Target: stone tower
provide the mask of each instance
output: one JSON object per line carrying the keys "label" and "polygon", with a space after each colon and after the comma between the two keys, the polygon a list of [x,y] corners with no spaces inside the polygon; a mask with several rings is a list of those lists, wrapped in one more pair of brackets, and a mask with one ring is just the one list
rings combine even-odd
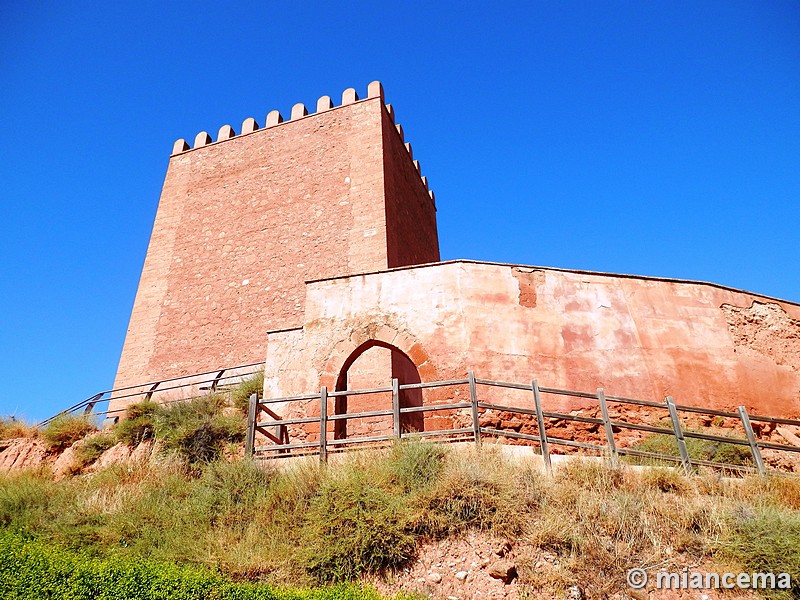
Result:
{"label": "stone tower", "polygon": [[[216,142],[204,131],[196,136],[194,147],[179,139],[173,148],[115,381],[115,388],[265,360],[267,332],[304,325],[305,281],[345,274],[363,273],[439,261],[435,202],[389,105],[385,105],[381,84],[373,81],[364,100],[351,88],[343,93],[341,105],[335,107],[329,96],[320,97],[313,115],[300,103],[294,106],[286,123],[277,111],[268,113],[263,128],[255,119],[246,119],[238,135],[230,126],[221,127]],[[109,408],[121,408],[121,400]]]}

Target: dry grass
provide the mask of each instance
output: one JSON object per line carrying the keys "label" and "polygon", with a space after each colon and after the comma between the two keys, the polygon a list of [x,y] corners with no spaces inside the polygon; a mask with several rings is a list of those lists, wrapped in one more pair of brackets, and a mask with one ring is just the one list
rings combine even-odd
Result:
{"label": "dry grass", "polygon": [[354,454],[341,463],[322,468],[313,458],[280,470],[244,460],[231,463],[216,460],[189,466],[185,460],[165,459],[138,466],[117,466],[88,477],[72,478],[54,485],[44,473],[0,478],[0,526],[99,555],[115,555],[212,566],[236,578],[294,585],[352,579],[363,573],[401,567],[413,560],[419,543],[476,529],[513,540],[522,584],[558,596],[577,583],[593,598],[625,590],[624,575],[629,568],[662,566],[676,570],[689,565],[790,573],[800,581],[800,479],[783,478],[724,479],[712,474],[687,478],[677,470],[612,468],[596,461],[568,461],[549,478],[525,462],[511,463],[494,448],[463,451],[446,450],[441,446],[401,443],[387,450]]}

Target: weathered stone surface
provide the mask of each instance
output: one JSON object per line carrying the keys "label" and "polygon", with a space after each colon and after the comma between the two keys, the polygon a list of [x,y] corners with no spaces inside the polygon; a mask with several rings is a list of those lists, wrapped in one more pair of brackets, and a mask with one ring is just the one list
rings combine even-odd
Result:
{"label": "weathered stone surface", "polygon": [[[345,106],[281,124],[277,111],[267,118],[267,128],[258,130],[254,120],[244,122],[240,136],[171,157],[114,387],[264,360],[267,331],[302,326],[306,293],[303,281],[439,260],[435,209],[373,85],[372,97],[357,103],[354,89],[344,93]],[[112,411],[127,401],[112,402]],[[200,145],[210,141],[201,133]]]}
{"label": "weathered stone surface", "polygon": [[0,472],[4,472],[20,470],[31,468],[38,468],[44,464],[48,455],[48,449],[46,444],[41,440],[37,438],[20,438],[11,440],[7,446],[0,454]]}
{"label": "weathered stone surface", "polygon": [[516,566],[512,561],[506,560],[500,560],[495,562],[488,567],[488,572],[491,577],[502,581],[507,584],[517,577],[517,571]]}
{"label": "weathered stone surface", "polygon": [[113,465],[125,463],[131,457],[131,449],[125,444],[121,442],[105,451],[98,459],[88,470],[94,472]]}
{"label": "weathered stone surface", "polygon": [[52,467],[54,479],[59,481],[75,473],[80,467],[75,445],[73,445],[63,451],[56,459]]}

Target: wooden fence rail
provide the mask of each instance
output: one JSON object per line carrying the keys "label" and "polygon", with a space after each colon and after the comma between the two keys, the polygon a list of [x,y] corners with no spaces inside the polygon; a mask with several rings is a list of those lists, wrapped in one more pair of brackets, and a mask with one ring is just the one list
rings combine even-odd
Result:
{"label": "wooden fence rail", "polygon": [[[566,446],[603,454],[614,464],[623,455],[656,461],[675,463],[691,474],[697,466],[765,474],[769,472],[761,453],[762,449],[800,454],[800,447],[757,440],[751,422],[800,426],[800,420],[750,415],[743,405],[733,412],[676,404],[670,396],[659,402],[607,395],[601,387],[594,393],[543,387],[534,379],[528,384],[479,379],[470,370],[468,378],[402,385],[394,378],[389,386],[356,390],[330,391],[323,386],[318,393],[259,400],[255,393],[250,397],[246,442],[246,454],[273,457],[295,456],[299,454],[317,454],[322,462],[327,461],[329,453],[364,444],[378,444],[405,438],[443,438],[447,441],[471,440],[478,446],[484,436],[512,438],[527,442],[538,449],[547,470],[551,469],[551,446]],[[691,458],[686,442],[687,438],[749,447],[753,466]],[[402,420],[404,415],[419,413],[423,414],[468,409],[471,425],[442,430],[420,431],[403,431]],[[401,406],[400,391],[467,385],[470,401],[407,407]],[[615,432],[626,429],[671,436],[677,445],[677,456],[622,447],[615,440]],[[346,421],[371,417],[392,417],[391,433],[330,439],[329,422]],[[744,437],[727,437],[684,429],[681,424],[680,413],[735,419],[742,427]],[[391,406],[384,409],[329,415],[330,398],[378,393],[391,394]],[[670,427],[666,427],[615,420],[610,417],[609,403],[666,410],[669,416]],[[604,443],[595,443],[555,437],[548,434],[546,419],[602,426]],[[542,394],[594,400],[598,402],[600,418],[548,411],[543,408]],[[481,415],[487,411],[498,411],[535,419],[536,435],[515,430],[481,426]],[[530,391],[529,406],[512,406],[480,401],[479,387],[488,387]],[[271,407],[298,401],[319,401],[319,416],[284,418]],[[316,423],[320,433],[316,441],[290,441],[288,427]],[[257,434],[261,435],[268,444],[256,446]],[[267,420],[258,420],[264,414]]]}

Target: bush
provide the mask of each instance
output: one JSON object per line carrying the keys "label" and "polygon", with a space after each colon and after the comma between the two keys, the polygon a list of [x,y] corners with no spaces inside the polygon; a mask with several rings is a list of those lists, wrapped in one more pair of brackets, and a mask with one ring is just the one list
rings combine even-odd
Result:
{"label": "bush", "polygon": [[405,441],[393,444],[389,455],[385,461],[388,473],[394,483],[400,487],[403,494],[427,488],[436,483],[444,468],[448,453],[444,445],[427,442]]}
{"label": "bush", "polygon": [[245,435],[245,422],[242,414],[231,415],[223,413],[224,400],[220,395],[210,394],[192,400],[158,408],[154,416],[155,433],[166,449],[175,451],[191,464],[208,463],[220,457],[225,443],[231,442],[242,443]]}
{"label": "bush", "polygon": [[114,432],[118,440],[125,443],[130,447],[134,447],[147,439],[151,439],[154,435],[155,426],[154,422],[156,413],[159,409],[159,405],[151,401],[145,401],[128,406],[126,410],[126,418],[115,425]]}
{"label": "bush", "polygon": [[[753,466],[752,454],[749,447],[737,444],[710,441],[687,437],[685,441],[688,454],[691,459],[715,462],[735,466]],[[630,448],[636,450],[676,457],[680,456],[677,442],[674,436],[665,434],[653,434],[644,438]],[[641,457],[630,456],[625,458],[626,461],[638,464],[677,464],[670,461],[663,461]],[[726,436],[733,437],[730,433],[726,431]]]}
{"label": "bush", "polygon": [[48,424],[42,432],[43,437],[53,450],[60,452],[88,434],[97,430],[96,425],[90,421],[87,417],[74,415],[60,415]]}
{"label": "bush", "polygon": [[470,528],[490,530],[499,535],[515,535],[521,531],[523,524],[522,512],[528,508],[526,500],[514,485],[515,481],[512,469],[497,455],[484,450],[484,454],[476,453],[450,461],[433,486],[419,494],[416,501],[418,511],[414,528],[419,534],[440,537]]}
{"label": "bush", "polygon": [[774,573],[789,573],[793,583],[793,589],[784,593],[776,592],[772,595],[778,597],[795,598],[800,597],[800,514],[794,511],[772,507],[759,507],[754,509],[742,507],[733,514],[730,532],[720,544],[720,553],[742,565],[747,572]]}
{"label": "bush", "polygon": [[235,407],[246,413],[248,408],[250,396],[254,393],[260,398],[263,398],[264,378],[264,372],[260,371],[249,378],[244,380],[236,387],[232,391],[232,402]]}
{"label": "bush", "polygon": [[0,534],[0,597],[18,600],[39,600],[43,598],[68,598],[72,600],[338,600],[379,600],[379,595],[374,590],[351,586],[314,590],[277,589],[263,584],[233,583],[219,574],[206,569],[145,561],[126,561],[119,557],[101,560],[91,558],[25,537],[4,532]]}
{"label": "bush", "polygon": [[23,421],[19,420],[12,416],[7,418],[0,418],[0,440],[5,440],[19,438],[30,437],[35,434],[35,428],[34,428]]}
{"label": "bush", "polygon": [[313,499],[303,521],[302,544],[302,557],[307,569],[317,581],[325,583],[351,580],[364,573],[375,573],[403,566],[415,556],[417,542],[408,527],[408,520],[401,498],[376,486],[363,473],[351,468],[338,478],[331,478],[323,483],[318,495]]}
{"label": "bush", "polygon": [[116,442],[116,438],[113,432],[102,432],[85,438],[80,443],[75,445],[75,451],[80,465],[83,466],[90,464],[97,460],[104,452],[114,446]]}

